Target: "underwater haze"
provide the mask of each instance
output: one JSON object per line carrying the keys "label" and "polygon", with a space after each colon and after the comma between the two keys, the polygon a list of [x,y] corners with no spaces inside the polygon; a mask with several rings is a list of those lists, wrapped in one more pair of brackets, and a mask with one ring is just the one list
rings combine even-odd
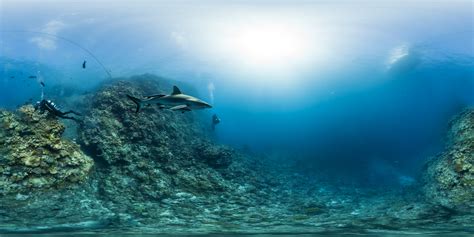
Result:
{"label": "underwater haze", "polygon": [[[472,1],[343,1],[145,1],[68,1],[0,0],[0,206],[0,234],[28,234],[236,234],[315,234],[420,235],[458,236],[474,234],[474,6]],[[193,96],[186,100],[181,95]]]}

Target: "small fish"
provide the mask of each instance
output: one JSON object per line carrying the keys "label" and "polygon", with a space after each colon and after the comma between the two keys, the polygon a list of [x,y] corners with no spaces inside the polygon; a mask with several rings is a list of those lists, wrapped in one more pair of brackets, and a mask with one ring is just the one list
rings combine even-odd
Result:
{"label": "small fish", "polygon": [[88,61],[84,60],[82,66],[83,69],[87,68],[86,67],[86,62]]}
{"label": "small fish", "polygon": [[45,83],[42,81],[41,80],[40,85],[43,87],[45,87]]}
{"label": "small fish", "polygon": [[32,79],[36,79],[38,77],[36,76],[29,76],[28,78]]}

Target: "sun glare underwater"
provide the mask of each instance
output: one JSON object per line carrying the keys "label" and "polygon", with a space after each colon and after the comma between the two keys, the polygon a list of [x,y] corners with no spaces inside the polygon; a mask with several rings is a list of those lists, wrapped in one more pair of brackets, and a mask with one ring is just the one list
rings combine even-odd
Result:
{"label": "sun glare underwater", "polygon": [[268,0],[246,1],[67,1],[0,0],[0,235],[154,234],[251,235],[357,235],[396,236],[400,235],[467,236],[474,234],[474,8],[472,1],[272,1]]}

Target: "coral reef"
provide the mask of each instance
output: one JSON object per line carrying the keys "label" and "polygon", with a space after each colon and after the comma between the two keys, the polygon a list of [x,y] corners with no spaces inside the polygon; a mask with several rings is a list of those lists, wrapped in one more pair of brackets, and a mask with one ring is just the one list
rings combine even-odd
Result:
{"label": "coral reef", "polygon": [[160,78],[146,75],[135,78],[131,81],[120,80],[107,84],[85,101],[91,101],[91,103],[84,106],[89,107],[80,131],[79,141],[102,162],[111,165],[118,163],[134,163],[140,161],[145,157],[156,161],[163,162],[173,159],[182,157],[183,151],[189,149],[190,142],[194,139],[199,139],[201,134],[192,113],[181,114],[166,110],[161,110],[156,106],[145,107],[138,115],[133,112],[135,105],[125,96],[128,94],[140,96],[168,92],[164,92],[172,86],[161,86],[164,82]]}
{"label": "coral reef", "polygon": [[50,116],[46,113],[37,112],[31,105],[20,107],[18,113],[14,113],[6,111],[0,111],[0,195],[12,193],[27,193],[34,190],[68,186],[85,180],[88,176],[89,172],[93,166],[93,160],[81,152],[79,145],[73,142],[60,137],[66,128],[58,120]]}
{"label": "coral reef", "polygon": [[220,145],[216,145],[206,141],[197,141],[193,146],[197,155],[198,155],[199,159],[205,161],[205,163],[214,168],[225,168],[229,166],[232,162],[233,150],[225,146]]}
{"label": "coral reef", "polygon": [[429,201],[443,206],[452,209],[465,211],[469,210],[474,210],[474,109],[467,109],[451,121],[448,134],[447,147],[445,151],[429,161],[426,166],[423,179],[424,185],[423,190]]}
{"label": "coral reef", "polygon": [[[274,232],[291,234],[316,232],[333,233],[344,231],[380,234],[383,229],[403,233],[418,231],[421,225],[425,231],[448,230],[473,230],[474,215],[456,215],[448,208],[438,208],[440,203],[446,206],[472,205],[472,186],[467,186],[472,178],[472,111],[465,112],[452,123],[448,150],[427,166],[425,190],[436,206],[419,198],[419,193],[410,189],[392,190],[381,187],[360,189],[349,186],[345,187],[323,182],[321,177],[304,175],[296,172],[288,163],[255,153],[251,155],[213,142],[209,135],[210,115],[203,110],[184,113],[160,109],[155,105],[145,106],[137,115],[134,110],[134,104],[126,98],[126,94],[138,96],[168,92],[173,85],[169,80],[147,74],[130,78],[120,78],[105,82],[98,90],[82,96],[69,107],[80,108],[84,116],[77,133],[78,145],[63,138],[64,126],[56,119],[34,111],[31,106],[22,107],[18,113],[0,111],[0,184],[1,190],[0,201],[0,233],[26,233],[83,231],[117,235],[117,228],[130,234],[159,233],[170,234],[223,232],[232,233],[263,233]],[[190,88],[180,85],[184,91],[197,95]],[[465,198],[458,203],[456,197]],[[445,184],[439,180],[450,181]]]}
{"label": "coral reef", "polygon": [[[104,195],[113,200],[124,203],[122,197],[137,201],[152,200],[161,200],[178,192],[201,193],[212,193],[233,189],[234,184],[222,176],[221,170],[229,167],[235,155],[231,148],[213,144],[209,139],[206,132],[210,128],[203,127],[200,119],[208,114],[202,111],[185,113],[160,109],[155,105],[151,105],[142,109],[137,115],[134,111],[134,103],[127,98],[126,94],[140,96],[167,92],[172,86],[169,81],[150,75],[135,76],[129,80],[117,80],[107,83],[87,99],[91,103],[83,105],[87,111],[80,129],[78,140],[86,151],[95,159],[99,169],[100,187]],[[124,196],[117,196],[116,192],[122,192]]]}

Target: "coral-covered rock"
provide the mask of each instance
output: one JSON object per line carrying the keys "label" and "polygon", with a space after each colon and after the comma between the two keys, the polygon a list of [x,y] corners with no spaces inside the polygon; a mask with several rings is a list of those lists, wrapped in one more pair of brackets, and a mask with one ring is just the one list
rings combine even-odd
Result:
{"label": "coral-covered rock", "polygon": [[221,146],[212,144],[208,142],[199,142],[194,145],[195,153],[199,155],[200,159],[204,160],[206,164],[214,168],[225,168],[229,166],[232,162],[233,150],[225,146]]}
{"label": "coral-covered rock", "polygon": [[168,110],[161,110],[155,105],[151,105],[142,109],[137,115],[134,111],[136,105],[126,97],[127,94],[139,96],[161,93],[167,93],[166,89],[171,90],[172,86],[157,77],[146,75],[128,81],[120,80],[107,84],[89,98],[90,104],[86,105],[89,111],[86,115],[80,131],[80,143],[103,162],[109,165],[117,163],[130,163],[141,161],[145,158],[165,162],[177,156],[172,150],[179,152],[186,149],[191,139],[196,139],[200,137],[199,128],[192,113],[179,113]]}
{"label": "coral-covered rock", "polygon": [[466,208],[474,209],[474,109],[470,109],[465,111],[453,119],[450,125],[451,126],[448,135],[448,139],[447,150],[428,162],[423,178],[424,184],[424,192],[428,199],[430,201],[452,209],[467,210]]}
{"label": "coral-covered rock", "polygon": [[[355,188],[351,185],[332,185],[320,176],[301,174],[289,164],[261,154],[250,154],[212,143],[206,134],[205,127],[209,125],[210,116],[204,111],[184,113],[159,109],[155,106],[146,107],[137,115],[134,111],[134,105],[124,94],[141,95],[168,92],[172,85],[166,80],[150,75],[142,75],[131,79],[109,81],[96,91],[74,102],[72,108],[82,107],[85,116],[78,132],[78,138],[84,149],[97,163],[86,182],[61,189],[42,190],[48,188],[76,183],[85,178],[92,165],[92,160],[80,152],[79,146],[60,137],[65,127],[55,119],[34,111],[31,106],[24,107],[16,114],[0,110],[0,193],[16,192],[12,195],[0,195],[0,233],[14,234],[59,232],[78,233],[90,232],[112,234],[118,229],[140,234],[233,233],[266,233],[270,232],[303,233],[319,231],[326,233],[345,233],[349,230],[367,231],[389,229],[390,233],[419,231],[419,227],[431,233],[436,233],[442,228],[465,232],[472,229],[473,215],[458,215],[452,210],[420,200],[417,192],[379,188]],[[449,134],[450,140],[447,151],[431,161],[426,169],[424,190],[429,200],[447,207],[472,207],[473,113],[471,109],[455,119]],[[191,94],[196,94],[186,88],[181,88]],[[29,189],[42,192],[25,192]]]}
{"label": "coral-covered rock", "polygon": [[20,107],[18,113],[14,113],[6,111],[0,111],[0,195],[11,193],[26,192],[38,189],[44,189],[65,186],[72,184],[77,183],[86,179],[93,165],[93,160],[81,152],[79,145],[60,137],[66,128],[56,119],[51,117],[46,113],[37,112],[31,105]]}
{"label": "coral-covered rock", "polygon": [[[127,98],[127,94],[139,97],[152,94],[167,93],[171,90],[172,85],[168,80],[150,75],[142,75],[126,80],[117,80],[107,83],[87,99],[90,103],[85,105],[86,111],[84,119],[79,132],[79,140],[82,145],[106,172],[99,172],[103,192],[118,202],[121,202],[115,193],[119,192],[135,200],[153,200],[166,198],[178,190],[184,190],[191,193],[217,192],[227,187],[220,173],[216,168],[224,168],[230,165],[233,154],[230,149],[223,146],[212,144],[209,140],[203,125],[209,123],[199,121],[201,117],[208,115],[205,111],[195,111],[183,113],[166,109],[161,109],[155,105],[145,106],[139,113],[135,113],[135,104]],[[193,94],[192,89],[184,87],[183,91]]]}

